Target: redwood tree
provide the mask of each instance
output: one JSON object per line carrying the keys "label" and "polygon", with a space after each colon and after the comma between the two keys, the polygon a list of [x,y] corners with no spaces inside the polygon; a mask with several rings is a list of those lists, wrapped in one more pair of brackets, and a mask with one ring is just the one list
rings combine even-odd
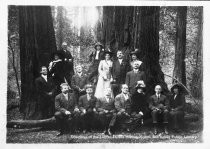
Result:
{"label": "redwood tree", "polygon": [[[177,16],[176,29],[176,33],[175,50],[175,64],[173,73],[173,77],[177,79],[177,80],[185,85],[186,85],[186,80],[185,65],[185,61],[186,43],[186,22],[187,10],[187,6],[180,6],[182,7],[177,7]],[[176,82],[175,80],[172,82]]]}
{"label": "redwood tree", "polygon": [[35,94],[34,81],[39,76],[40,68],[42,65],[48,66],[50,59],[51,54],[56,50],[55,36],[53,26],[53,22],[51,14],[51,8],[48,6],[19,6],[19,25],[20,47],[20,56],[21,78],[21,96],[20,111],[24,113],[24,119],[39,119],[39,115],[37,109],[37,102]]}

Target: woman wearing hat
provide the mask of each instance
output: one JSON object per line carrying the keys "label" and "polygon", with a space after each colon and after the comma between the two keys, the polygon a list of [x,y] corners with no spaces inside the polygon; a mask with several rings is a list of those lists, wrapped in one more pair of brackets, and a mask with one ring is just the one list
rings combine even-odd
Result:
{"label": "woman wearing hat", "polygon": [[180,123],[182,123],[184,118],[184,110],[185,102],[184,91],[183,87],[179,84],[175,84],[171,89],[171,91],[173,94],[170,99],[170,114],[172,119],[173,129],[178,132],[180,131]]}
{"label": "woman wearing hat", "polygon": [[134,50],[136,51],[133,51],[130,53],[131,57],[130,66],[132,71],[134,63],[134,62],[138,62],[140,69],[141,67],[140,66],[142,65],[142,61],[139,60],[137,54],[138,56],[138,51],[140,50],[136,49]]}
{"label": "woman wearing hat", "polygon": [[[105,97],[104,92],[107,88],[111,88],[112,76],[111,71],[113,63],[111,59],[112,53],[111,51],[106,50],[105,53],[105,60],[101,60],[99,64],[98,70],[99,76],[98,75],[98,80],[96,88],[95,95],[97,98],[101,98]],[[112,96],[113,98],[113,94],[112,92]]]}
{"label": "woman wearing hat", "polygon": [[135,93],[132,95],[131,100],[132,101],[131,108],[132,114],[130,115],[140,115],[140,117],[144,119],[148,117],[149,113],[149,110],[147,100],[145,93],[145,89],[146,87],[143,81],[138,81],[141,82],[137,84],[135,89],[136,89]]}

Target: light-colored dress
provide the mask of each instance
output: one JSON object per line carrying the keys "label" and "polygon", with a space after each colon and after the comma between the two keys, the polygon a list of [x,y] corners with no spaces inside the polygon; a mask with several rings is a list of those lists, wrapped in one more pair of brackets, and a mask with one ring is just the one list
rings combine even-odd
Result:
{"label": "light-colored dress", "polygon": [[[111,74],[111,70],[113,63],[111,60],[105,61],[107,60],[101,60],[99,64],[98,71],[99,73],[98,80],[95,92],[95,97],[97,98],[101,98],[105,97],[105,91],[109,88],[111,88],[111,82],[113,79]],[[111,96],[113,97],[113,92]]]}

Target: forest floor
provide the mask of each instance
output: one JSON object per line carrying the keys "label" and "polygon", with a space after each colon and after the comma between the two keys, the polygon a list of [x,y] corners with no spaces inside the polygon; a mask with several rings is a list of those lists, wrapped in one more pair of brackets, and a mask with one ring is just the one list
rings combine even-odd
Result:
{"label": "forest floor", "polygon": [[[21,129],[7,128],[7,135],[6,142],[9,143],[153,143],[157,142],[166,143],[202,143],[202,136],[203,120],[201,117],[199,120],[192,122],[186,122],[186,125],[184,131],[180,133],[175,133],[170,131],[169,135],[162,134],[162,129],[159,130],[160,133],[157,136],[153,135],[151,126],[144,126],[140,128],[134,132],[126,133],[128,132],[116,132],[113,137],[107,136],[103,134],[99,130],[91,133],[87,133],[67,134],[56,138],[57,130],[43,130],[40,128]],[[18,108],[8,111],[7,116],[7,120],[16,119],[21,119],[22,115],[18,112]]]}

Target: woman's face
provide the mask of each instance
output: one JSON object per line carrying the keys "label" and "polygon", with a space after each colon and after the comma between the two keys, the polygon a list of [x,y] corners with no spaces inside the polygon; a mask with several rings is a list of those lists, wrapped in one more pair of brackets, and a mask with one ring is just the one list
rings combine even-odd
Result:
{"label": "woman's face", "polygon": [[134,54],[132,54],[132,60],[136,60],[137,58],[138,57]]}
{"label": "woman's face", "polygon": [[175,94],[178,94],[179,92],[178,88],[174,88],[173,90]]}
{"label": "woman's face", "polygon": [[105,57],[106,60],[109,60],[110,59],[110,55],[108,54],[106,54]]}
{"label": "woman's face", "polygon": [[96,46],[96,50],[101,50],[101,46],[97,45],[99,46]]}

